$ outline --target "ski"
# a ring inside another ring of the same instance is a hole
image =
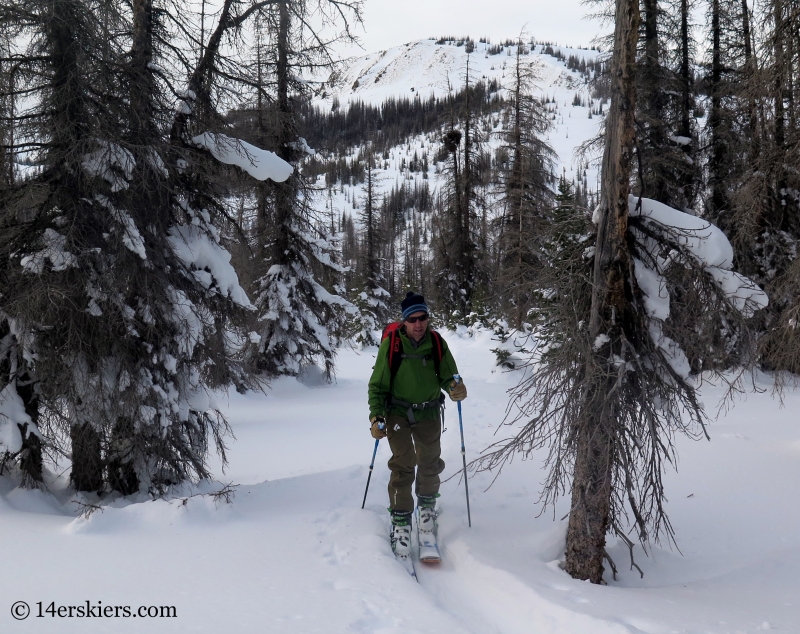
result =
[[[441,563],[441,556],[438,548],[437,539],[438,526],[434,520],[433,530],[429,531],[421,531],[419,528],[420,523],[418,510],[417,519],[417,534],[419,561],[426,564],[437,564]]]
[[[405,569],[414,579],[418,581],[414,564],[410,556],[395,555],[397,559]]]

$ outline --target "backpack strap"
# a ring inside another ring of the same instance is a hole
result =
[[[430,333],[432,338],[433,348],[433,355],[434,367],[437,377],[439,376],[440,366],[444,350],[444,343],[440,335],[437,331],[431,329]]]
[[[388,334],[390,341],[388,356],[388,359],[390,371],[390,394],[391,392],[391,384],[398,371],[403,358],[402,353],[402,342],[397,328],[393,328]]]

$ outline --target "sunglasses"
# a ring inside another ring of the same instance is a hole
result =
[[[419,321],[426,321],[428,320],[428,316],[426,313],[425,315],[416,317],[409,317],[405,320],[407,323],[414,324],[418,322]]]

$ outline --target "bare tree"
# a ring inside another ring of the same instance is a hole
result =
[[[733,252],[721,231],[709,223],[651,200],[630,195],[635,140],[636,54],[639,29],[638,0],[617,0],[611,75],[612,98],[605,125],[601,201],[592,218],[569,213],[563,221],[553,223],[551,267],[545,268],[538,287],[544,289],[537,310],[539,347],[530,361],[534,367],[513,392],[509,424],[523,423],[515,435],[490,447],[476,466],[483,469],[499,469],[516,453],[527,455],[539,447],[549,447],[549,473],[541,498],[550,504],[568,489],[572,499],[566,538],[566,570],[574,577],[602,583],[607,531],[613,531],[634,550],[625,525],[630,521],[643,548],[674,534],[666,513],[662,474],[666,465],[675,463],[674,437],[677,432],[700,438],[704,433],[705,416],[697,399],[690,360],[682,348],[700,337],[705,347],[724,351],[737,344],[742,351],[737,362],[749,361],[747,318],[766,304],[766,295],[750,281],[731,271]],[[682,317],[707,313],[698,335],[695,322]],[[586,236],[594,236],[594,247],[587,249]]]
[[[550,125],[544,105],[533,94],[535,75],[532,65],[526,62],[524,41],[521,35],[518,39],[510,93],[509,124],[504,134],[504,146],[509,158],[501,173],[503,215],[500,219],[498,243],[498,284],[497,295],[504,310],[518,329],[527,318],[538,277],[537,269],[541,269],[543,265],[540,259],[543,253],[542,239],[546,235],[553,204],[552,185],[555,153],[542,137]]]

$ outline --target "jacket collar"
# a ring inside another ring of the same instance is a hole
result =
[[[419,349],[430,343],[430,327],[427,327],[424,335],[422,339],[415,345],[415,343],[409,335],[407,334],[405,325],[403,323],[398,330],[404,340],[405,338],[404,344],[406,342],[415,350]]]

